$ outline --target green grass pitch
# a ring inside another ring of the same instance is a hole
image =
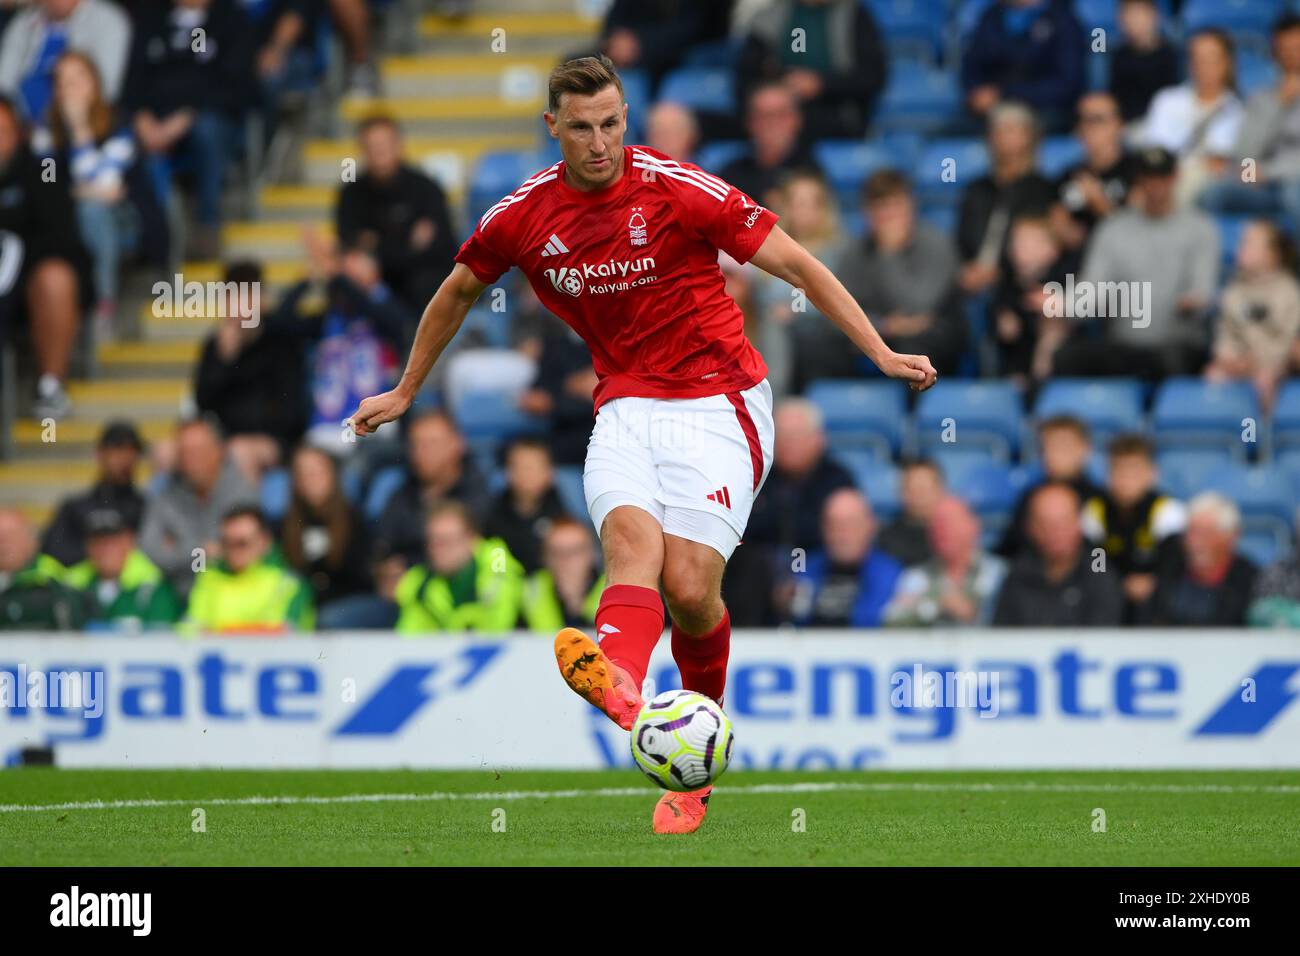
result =
[[[609,865],[629,861],[645,865],[1300,865],[1300,772],[735,772],[722,779],[703,830],[686,837],[657,837],[650,832],[650,814],[658,792],[632,771],[587,772],[263,771],[88,771],[32,768],[0,772],[0,865]],[[1105,813],[1105,832],[1094,831],[1098,808]],[[194,832],[199,808],[207,832]]]

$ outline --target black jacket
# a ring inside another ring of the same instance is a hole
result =
[[[1016,180],[1003,184],[996,182],[990,174],[978,178],[962,193],[956,232],[958,249],[963,261],[972,261],[980,251],[995,210],[1001,208],[1007,211],[1007,228],[1002,236],[999,251],[999,264],[1004,266],[1004,257],[1010,231],[1010,224],[1024,215],[1046,215],[1056,200],[1056,189],[1052,182],[1037,172],[1030,172]]]
[[[41,550],[65,565],[72,565],[85,559],[86,517],[95,509],[109,508],[119,511],[130,528],[138,532],[143,516],[144,498],[133,485],[116,485],[101,481],[82,494],[65,499],[44,534]]]
[[[122,102],[129,114],[145,108],[160,118],[182,109],[217,110],[233,116],[242,114],[255,95],[254,42],[255,31],[235,0],[212,0],[201,21],[192,26],[182,19],[178,8],[161,0],[150,0],[132,12],[133,38]]]
[[[304,560],[292,566],[300,574],[312,588],[318,606],[333,600],[371,591],[373,584],[370,561],[372,552],[371,537],[357,508],[349,507],[349,520],[348,539],[340,564],[334,567],[329,563],[327,554],[314,560]],[[282,539],[293,533],[301,534],[309,529],[328,530],[322,523],[308,519],[302,528],[294,529],[286,526],[282,532]]]
[[[1244,627],[1257,572],[1256,565],[1240,555],[1235,555],[1224,580],[1218,586],[1210,587],[1197,583],[1189,576],[1181,535],[1169,537],[1162,546],[1156,577],[1156,588],[1148,607],[1139,610],[1138,623],[1160,626],[1227,627]]]
[[[595,420],[594,403],[590,396],[584,398],[566,391],[565,383],[570,376],[591,368],[592,362],[588,346],[571,330],[565,327],[548,329],[542,340],[542,350],[533,387],[546,392],[551,400],[548,441],[554,462],[560,465],[583,464]]]
[[[773,546],[783,550],[798,546],[810,552],[822,545],[820,526],[821,512],[826,499],[836,490],[855,486],[850,473],[826,455],[805,478],[794,480],[773,467],[754,504],[744,537],[745,542]]]
[[[730,0],[614,0],[607,13],[601,32],[602,42],[615,30],[624,29],[636,34],[640,47],[640,59],[637,65],[655,75],[659,75],[676,64],[691,46],[724,37],[728,28]]]
[[[402,556],[410,567],[427,561],[425,535],[426,516],[436,500],[426,498],[422,485],[410,474],[387,502],[375,530],[375,557],[380,560],[392,556]],[[471,458],[464,459],[460,478],[441,500],[457,500],[465,505],[478,522],[484,520],[492,504],[486,489],[487,483],[474,465]]]
[[[1015,559],[1031,547],[1025,533],[1025,527],[1029,503],[1038,485],[1025,489],[1017,502],[1011,519],[1006,526],[1001,539],[994,551],[1000,557]],[[1104,494],[1105,490],[1094,483],[1084,474],[1067,483],[1076,491],[1081,508],[1090,499]]]
[[[752,155],[744,155],[725,166],[719,174],[721,178],[761,204],[766,202],[765,194],[778,185],[785,174],[796,169],[821,171],[811,152],[805,147],[797,145],[782,162],[772,167],[763,168]]]
[[[1123,613],[1123,595],[1117,574],[1092,571],[1086,550],[1081,550],[1079,560],[1073,571],[1060,582],[1050,582],[1043,573],[1041,560],[1036,553],[1026,554],[1012,566],[998,595],[992,622],[995,627],[1095,627],[1120,626]]]
[[[838,122],[806,131],[813,135],[850,135],[865,131],[876,101],[886,82],[888,55],[878,27],[868,7],[859,0],[837,0],[821,7],[831,35],[826,38],[830,49],[815,51],[824,67],[818,70],[822,85],[821,94],[804,104],[805,122],[810,114],[824,113]],[[756,16],[738,57],[736,81],[739,105],[743,108],[751,91],[761,83],[780,79],[792,65],[782,54],[791,44],[790,25],[799,22],[799,7],[805,6],[795,0],[780,0]]]
[[[402,166],[390,181],[382,182],[365,173],[342,187],[336,212],[336,225],[339,239],[345,246],[357,243],[362,233],[371,232],[378,237],[378,245],[372,251],[379,260],[386,283],[404,296],[410,275],[415,272],[429,273],[424,282],[436,284],[449,273],[459,246],[446,197],[438,182],[413,167]],[[432,220],[435,231],[432,241],[421,250],[411,247],[411,234],[415,223],[422,219]]]
[[[287,449],[302,435],[306,424],[306,407],[301,346],[297,338],[269,325],[230,362],[218,354],[215,335],[209,338],[203,348],[196,377],[195,396],[198,409],[216,416],[227,434],[269,434]]]
[[[542,566],[542,541],[551,521],[568,513],[553,486],[542,499],[538,512],[532,515],[524,515],[516,511],[508,489],[498,496],[484,525],[484,537],[498,537],[504,540],[511,554],[518,559],[527,573],[531,574]]]
[[[90,259],[81,241],[74,202],[69,189],[66,176],[56,176],[55,181],[45,182],[41,162],[27,146],[22,144],[0,169],[0,231],[14,233],[23,241],[23,270],[28,270],[36,263],[47,258],[65,259],[82,277],[88,272]]]

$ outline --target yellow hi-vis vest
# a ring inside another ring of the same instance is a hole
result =
[[[394,596],[400,610],[396,630],[405,635],[416,636],[433,632],[460,632],[505,633],[516,629],[521,606],[524,571],[500,538],[485,538],[474,546],[475,578],[475,597],[456,606],[448,581],[423,564],[407,570],[398,583]]]
[[[200,631],[313,631],[315,624],[314,601],[310,589],[299,576],[283,567],[262,559],[236,575],[223,562],[197,573],[182,628],[189,633]]]
[[[557,631],[565,626],[565,613],[550,572],[543,569],[534,573],[525,584],[523,604],[524,615],[527,627],[532,631],[551,632]],[[604,575],[599,575],[583,602],[582,614],[584,624],[593,624],[605,584]]]

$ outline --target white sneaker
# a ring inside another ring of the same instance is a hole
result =
[[[32,411],[38,420],[51,419],[57,420],[68,416],[72,410],[72,404],[61,382],[52,375],[44,374],[38,379],[36,400]]]

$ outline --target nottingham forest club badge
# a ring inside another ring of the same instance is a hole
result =
[[[629,235],[629,241],[632,246],[643,246],[647,244],[648,240],[647,224],[640,207],[633,207],[628,225]]]

